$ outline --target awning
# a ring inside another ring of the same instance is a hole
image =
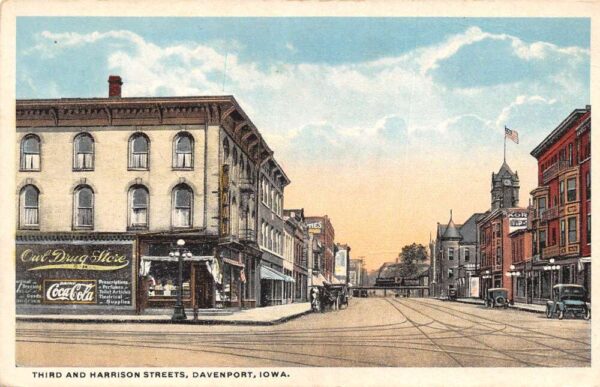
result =
[[[260,279],[274,280],[288,282],[295,282],[295,280],[291,277],[284,274],[276,270],[266,266],[261,266],[260,271]]]
[[[322,286],[327,283],[327,284],[329,283],[323,275],[319,273],[319,275],[317,276],[312,275],[312,286]]]
[[[583,258],[579,258],[578,263],[578,271],[583,271],[584,269],[584,263],[591,263],[591,257],[581,257]]]
[[[227,258],[222,258],[224,263],[241,268],[244,268],[244,264],[241,263],[237,261]]]
[[[176,262],[178,261],[178,257],[165,256],[143,256],[141,257],[142,261],[153,261],[172,262]],[[187,257],[183,257],[183,261],[201,262],[206,261],[211,261],[215,258],[212,256],[193,256],[189,258]]]

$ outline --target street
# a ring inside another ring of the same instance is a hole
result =
[[[571,319],[549,320],[542,314],[511,310],[487,309],[482,306],[413,298],[352,298],[348,309],[320,314],[311,314],[277,326],[264,327],[199,325],[117,324],[66,324],[17,322],[17,366],[131,366],[198,367],[221,366],[250,367],[280,366],[347,367],[530,367],[591,366],[591,326],[589,321]]]

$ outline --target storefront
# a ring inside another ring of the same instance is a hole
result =
[[[73,313],[77,314],[94,313],[134,313],[136,308],[136,292],[137,286],[135,270],[137,266],[135,255],[135,242],[132,236],[124,234],[95,234],[55,233],[41,234],[32,235],[24,234],[17,235],[16,246],[16,303],[17,313]]]
[[[284,292],[287,291],[288,284],[292,287],[295,280],[291,277],[274,268],[263,265],[260,267],[261,289],[261,306],[267,306],[280,305],[284,303]]]

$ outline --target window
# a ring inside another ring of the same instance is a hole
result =
[[[533,232],[532,235],[532,255],[536,255],[538,250],[537,245],[537,233]]]
[[[571,243],[576,243],[577,241],[577,226],[576,217],[569,217],[568,220],[568,241],[571,245]]]
[[[94,213],[93,215],[94,195],[93,190],[88,186],[80,186],[75,189],[74,196],[74,224],[75,228],[93,228],[93,221]]]
[[[498,247],[496,249],[496,265],[500,265],[501,263],[501,257],[502,259],[501,253],[501,249],[502,248]]]
[[[576,200],[576,180],[575,178],[571,178],[567,180],[567,202],[571,202]]]
[[[454,276],[454,271],[451,267],[449,270],[448,268],[448,279],[452,279]]]
[[[31,134],[26,136],[22,139],[21,146],[21,170],[28,171],[40,171],[40,139],[35,135]]]
[[[230,147],[229,142],[227,138],[226,137],[223,141],[223,150],[224,160],[227,161],[230,151]]]
[[[470,250],[469,248],[465,248],[464,253],[464,260],[465,262],[469,262],[470,260]]]
[[[586,196],[587,200],[591,200],[591,184],[590,171],[587,171],[586,174]]]
[[[590,244],[591,242],[591,214],[589,214],[587,216],[587,220],[586,231],[587,237],[586,235],[587,244]]]
[[[448,260],[454,260],[454,249],[455,248],[452,247],[448,248]]]
[[[192,136],[186,133],[180,133],[175,137],[174,142],[174,155],[173,166],[174,168],[189,169],[193,168],[193,140]]]
[[[546,207],[546,198],[544,197],[540,197],[538,200],[538,217],[541,217],[545,211]]]
[[[129,160],[128,165],[130,169],[138,169],[147,170],[149,167],[149,140],[144,134],[138,133],[131,136],[129,142]]]
[[[94,158],[94,140],[88,133],[83,133],[76,136],[74,140],[74,170],[93,170],[94,166],[93,164]]]
[[[539,239],[540,253],[546,246],[546,232],[545,230],[541,230],[540,232],[539,230]]]
[[[566,221],[562,220],[560,222],[560,246],[564,246],[565,244],[565,222]]]
[[[564,203],[564,180],[561,180],[559,183],[559,192],[560,204],[563,205]]]
[[[39,228],[39,191],[34,185],[27,185],[21,189],[20,198],[20,228],[24,229],[29,228]]]
[[[148,228],[148,200],[149,196],[148,191],[144,186],[137,185],[130,188],[129,193],[130,212],[129,216],[130,222],[129,226],[132,228]]]
[[[180,184],[174,188],[172,200],[173,206],[173,218],[172,223],[174,227],[192,227],[192,214],[193,196],[193,192],[190,187],[184,184]]]

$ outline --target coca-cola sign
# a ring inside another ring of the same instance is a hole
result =
[[[95,280],[43,280],[43,299],[44,303],[65,304],[96,304],[96,289],[97,285]]]

